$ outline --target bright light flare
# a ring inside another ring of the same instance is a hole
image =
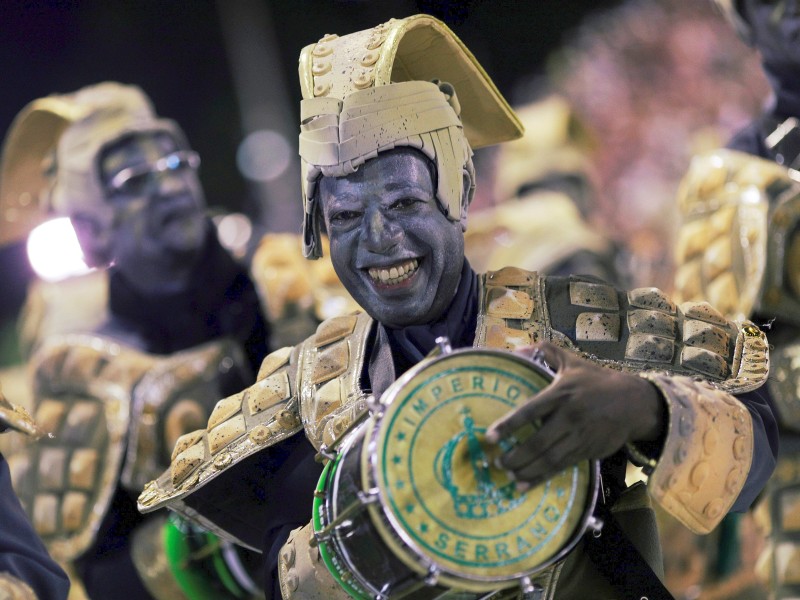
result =
[[[46,281],[58,281],[71,277],[88,273],[92,270],[86,264],[75,232],[68,217],[61,217],[43,223],[32,230],[28,237],[27,244],[27,253],[29,261],[33,269],[40,278]]]
[[[231,213],[214,218],[214,222],[217,228],[217,234],[221,245],[233,253],[238,256],[242,256],[245,252],[253,233],[253,228],[250,218],[241,213]]]

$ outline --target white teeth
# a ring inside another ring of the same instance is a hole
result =
[[[418,267],[418,262],[415,258],[405,263],[388,268],[370,268],[368,271],[370,276],[374,281],[391,285],[399,283],[409,278],[415,271]]]

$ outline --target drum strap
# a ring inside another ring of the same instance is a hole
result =
[[[620,600],[675,600],[653,570],[623,531],[608,506],[600,501],[595,508],[595,515],[603,521],[603,527],[599,533],[586,533],[585,538],[586,552],[599,571],[611,584],[620,595]]]

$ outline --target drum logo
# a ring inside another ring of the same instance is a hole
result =
[[[485,434],[486,427],[476,428],[469,406],[465,406],[460,410],[464,430],[451,438],[437,453],[434,463],[434,471],[438,481],[448,492],[452,498],[454,511],[458,517],[468,519],[484,519],[490,516],[499,515],[515,508],[524,501],[524,495],[514,497],[514,481],[507,482],[503,485],[498,483],[493,475],[497,470],[491,468],[488,456],[478,436]],[[461,445],[466,445],[466,450],[472,470],[477,493],[466,493],[460,490],[454,480],[454,456]]]
[[[408,556],[407,565],[423,558],[460,577],[496,578],[511,577],[548,565],[565,545],[572,542],[585,514],[590,477],[588,464],[567,469],[540,485],[520,494],[506,473],[494,465],[502,449],[485,441],[485,431],[494,421],[527,400],[549,384],[549,378],[507,359],[466,364],[470,359],[453,355],[437,371],[423,371],[408,380],[392,399],[377,429],[374,460],[374,475],[383,499],[380,510],[392,525],[380,533],[387,543],[397,547],[398,536],[405,541],[397,553]]]

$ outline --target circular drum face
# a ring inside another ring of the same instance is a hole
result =
[[[386,519],[374,518],[383,539],[409,567],[423,573],[432,568],[440,573],[440,580],[456,587],[479,590],[496,588],[499,582],[514,581],[550,565],[572,547],[584,531],[595,497],[593,464],[588,462],[569,468],[539,486],[520,494],[504,471],[493,466],[499,450],[485,441],[485,431],[494,421],[526,401],[550,383],[551,374],[531,363],[508,353],[484,350],[458,351],[420,364],[390,387],[382,400],[388,407],[372,431],[372,443],[367,444],[362,472],[372,478],[380,492],[382,502],[369,506],[375,518],[381,510]],[[526,432],[519,432],[520,439],[535,432],[535,424]]]

